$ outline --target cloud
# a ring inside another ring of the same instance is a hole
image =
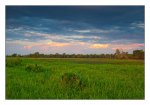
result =
[[[25,46],[22,48],[27,49],[31,49],[33,47],[31,46],[27,45],[29,46]]]
[[[33,42],[25,40],[6,40],[6,44],[14,44],[18,45],[16,44],[21,45],[30,45],[36,43],[34,42]]]
[[[115,53],[113,52],[117,49],[121,49],[130,53],[135,49],[142,49],[144,48],[144,44],[142,43],[137,43],[121,44],[117,43],[113,44],[103,44],[91,42],[85,42],[81,41],[73,42],[56,42],[49,40],[42,40],[35,42],[28,40],[12,40],[10,39],[6,41],[6,51],[9,52],[18,53],[20,51],[22,54],[26,54],[33,53],[37,51],[41,53],[47,53],[45,54],[54,53],[65,53],[74,54],[72,53],[81,54],[94,54],[111,53]],[[19,49],[21,50],[18,51],[18,49]],[[15,48],[16,50],[14,50]]]
[[[94,44],[90,46],[90,48],[99,49],[104,49],[109,47],[109,44]]]
[[[133,22],[132,24],[131,22],[130,28],[132,29],[141,28],[139,29],[144,29],[145,26],[143,22]]]
[[[14,32],[13,29],[8,29],[12,31],[13,32],[11,32],[8,34],[15,33],[12,37],[16,36],[17,37],[24,39],[35,40],[43,40],[48,39],[53,41],[64,42],[71,42],[84,41],[99,40],[102,38],[100,36],[92,35],[88,36],[90,35],[78,34],[71,33],[73,34],[66,34],[68,35],[61,33],[63,34],[58,34],[48,33],[40,32],[32,30],[30,30],[22,29],[20,33],[20,31],[17,31],[17,33],[14,29]],[[23,30],[24,33],[22,33]]]
[[[59,49],[64,48],[68,48],[68,50],[70,50],[74,48],[75,47],[77,48],[78,47],[82,49],[94,48],[95,49],[106,48],[110,45],[106,44],[95,44],[92,42],[85,42],[81,41],[71,42],[55,42],[51,40],[40,40],[36,42],[34,41],[35,42],[28,40],[10,40],[10,39],[6,41],[6,44],[13,45],[11,44],[16,45],[22,45],[24,49],[31,50],[35,47],[38,47],[42,49],[42,48],[46,49],[53,48],[61,48]]]
[[[48,18],[28,17],[29,18],[22,17],[22,18],[10,20],[13,21],[9,23],[9,28],[6,29],[6,38],[23,39],[27,39],[32,41],[43,40],[49,39],[55,42],[75,42],[82,41],[86,42],[103,43],[110,43],[111,41],[120,40],[128,40],[132,42],[134,41],[139,42],[139,41],[143,41],[143,31],[136,28],[134,31],[128,30],[130,29],[126,26],[127,27],[123,27],[119,25],[115,25],[115,24],[105,27],[100,25],[99,27],[94,26],[85,22],[86,21],[82,22],[79,23],[68,20],[68,21],[56,19],[50,19],[52,18],[46,19]],[[133,27],[142,27],[145,25],[141,22],[134,22],[130,24]],[[123,41],[120,43],[124,42],[125,43],[127,42]],[[36,21],[31,21],[31,20],[35,20]],[[7,22],[9,20],[8,18]]]
[[[138,45],[138,43],[144,43],[144,7],[142,6],[136,7],[138,6],[112,7],[108,6],[100,7],[102,6],[92,7],[66,7],[61,6],[35,7],[26,7],[28,6],[22,7],[8,6],[6,10],[6,48],[9,53],[24,52],[28,51],[28,53],[35,51],[47,51],[49,54],[49,50],[53,52],[62,52],[69,53],[67,52],[76,53],[101,53],[110,50],[109,52],[115,51],[111,49],[122,48],[126,49],[137,48],[144,48],[144,45]],[[55,9],[55,13],[53,12]]]
[[[79,33],[102,33],[102,34],[106,34],[106,33],[118,32],[119,31],[118,26],[112,27],[111,28],[107,28],[107,29],[90,28],[85,30],[83,29],[83,30],[74,30],[75,32],[79,32]],[[116,28],[117,27],[117,28]]]
[[[49,46],[58,47],[62,47],[70,45],[69,43],[65,43],[55,42],[50,42],[46,44]]]
[[[63,47],[69,45],[69,43],[65,43],[53,42],[49,42],[47,43],[43,43],[37,44],[39,43],[28,45],[26,45],[22,48],[30,50],[31,49],[34,47],[37,47],[47,49],[51,47],[60,47],[58,48]]]
[[[92,31],[90,30],[73,30],[76,32],[83,33],[88,33]]]
[[[139,49],[144,47],[144,44],[142,43],[133,43],[129,44],[119,44],[113,45],[111,46],[113,50],[119,49],[126,50],[130,50]]]

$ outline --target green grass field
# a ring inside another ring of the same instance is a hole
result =
[[[144,60],[118,60],[91,58],[59,58],[40,59],[38,58],[33,59],[31,58],[23,58],[20,60],[16,58],[6,58],[6,99],[144,99]]]

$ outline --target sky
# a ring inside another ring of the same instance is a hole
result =
[[[47,54],[63,53],[72,54],[101,54],[103,53],[108,54],[115,53],[115,50],[118,49],[132,53],[133,50],[141,49],[144,50],[144,6],[6,6],[6,54],[14,54],[12,53],[23,54],[21,55],[37,52]]]

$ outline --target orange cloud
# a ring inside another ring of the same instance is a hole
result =
[[[24,49],[31,49],[33,47],[31,46],[24,46]]]
[[[47,49],[50,47],[63,47],[71,44],[69,43],[65,43],[53,42],[49,42],[47,43],[33,43],[29,45],[25,45],[24,48],[25,49],[31,49],[33,47],[38,47],[36,46],[41,47]]]
[[[90,48],[99,49],[104,48],[102,49],[107,48],[109,47],[109,44],[94,44],[90,46]]]
[[[118,49],[127,50],[136,49],[142,47],[144,47],[144,44],[135,43],[133,44],[124,44],[116,45],[112,45],[112,49],[114,50]]]
[[[47,44],[47,45],[57,47],[63,47],[69,45],[69,43],[64,43],[54,42],[50,42],[48,43]]]
[[[96,44],[85,42],[67,42],[69,43],[63,42],[59,42],[45,41],[46,42],[42,41],[44,42],[29,43],[31,44],[28,43],[28,45],[25,45],[24,48],[25,49],[29,50],[33,48],[34,47],[38,47],[42,49],[47,50],[50,48],[60,48],[58,49],[63,48],[69,48],[69,47],[73,48],[77,46],[82,48],[85,49],[91,48],[94,49],[104,49],[109,47],[109,44]]]

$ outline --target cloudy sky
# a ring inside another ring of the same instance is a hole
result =
[[[6,9],[6,54],[11,54],[15,53],[22,54],[27,54],[37,52],[48,54],[51,53],[66,53],[73,54],[71,53],[80,54],[95,54],[110,53],[114,53],[116,49],[121,49],[130,53],[136,49],[144,49],[144,6],[29,6],[7,6]]]

